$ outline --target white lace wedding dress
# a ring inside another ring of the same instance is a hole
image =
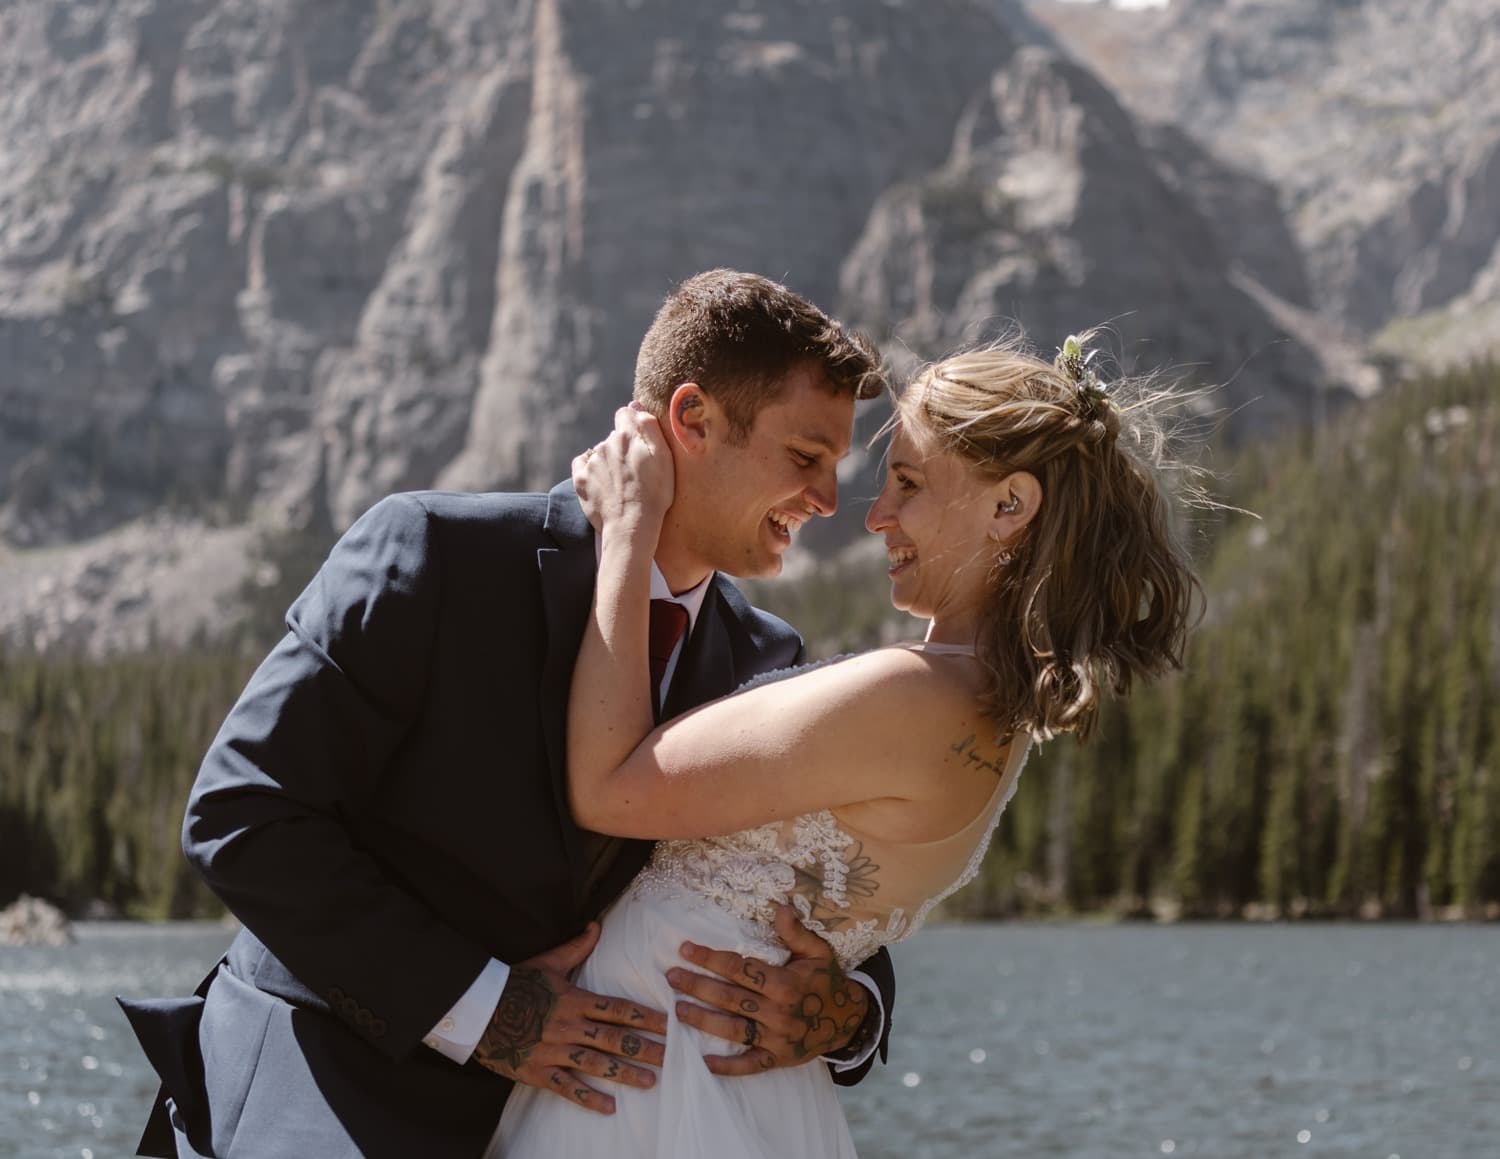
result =
[[[829,941],[845,969],[857,966],[883,946],[914,934],[933,906],[974,877],[999,817],[1015,789],[1028,744],[1018,736],[984,808],[959,831],[940,841],[900,844],[861,833],[828,810],[719,837],[659,842],[648,865],[604,917],[600,940],[576,982],[596,993],[623,996],[667,1012],[666,1058],[655,1087],[644,1091],[605,1083],[617,1104],[613,1117],[586,1111],[548,1092],[518,1085],[508,1102],[485,1159],[546,1159],[607,1155],[614,1159],[853,1159],[855,1152],[828,1068],[820,1062],[743,1077],[716,1077],[705,1066],[703,1055],[731,1053],[734,1047],[678,1022],[673,1013],[678,996],[666,982],[666,970],[685,965],[678,951],[685,940],[781,963],[788,955],[772,930],[775,904],[790,901],[808,926]],[[941,645],[919,645],[927,651],[969,651]],[[751,684],[792,675],[790,671],[770,674]]]

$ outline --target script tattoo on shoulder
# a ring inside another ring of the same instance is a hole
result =
[[[949,745],[949,751],[957,755],[964,763],[965,767],[986,769],[998,776],[1003,775],[1004,765],[997,755],[987,755],[977,744],[976,734],[971,733],[961,740]]]
[[[517,1070],[540,1041],[548,1018],[559,998],[540,971],[529,967],[512,967],[498,1006],[476,1048],[476,1053],[482,1062]]]

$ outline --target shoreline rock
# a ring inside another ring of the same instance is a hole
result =
[[[75,939],[69,920],[60,909],[41,899],[22,894],[18,899],[0,912],[0,945],[17,946],[60,946],[72,943]]]

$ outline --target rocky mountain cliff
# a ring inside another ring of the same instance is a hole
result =
[[[1148,98],[1097,62],[1114,90],[1092,77],[1074,35],[1060,52],[1012,0],[743,0],[731,7],[659,0],[37,0],[0,16],[0,400],[0,636],[32,646],[126,647],[224,630],[240,612],[244,585],[279,581],[260,546],[267,535],[331,536],[383,493],[408,487],[546,487],[629,389],[636,344],[658,302],[682,276],[721,264],[782,278],[884,340],[900,363],[1022,323],[1044,347],[1087,325],[1110,321],[1128,367],[1175,366],[1221,390],[1238,436],[1305,419],[1331,389],[1371,386],[1360,336],[1464,281],[1451,262],[1385,308],[1337,274],[1274,170],[1251,153],[1208,148],[1199,121],[1162,124]]]
[[[1308,272],[1308,298],[1288,304],[1311,309],[1358,341],[1372,339],[1385,354],[1435,366],[1465,361],[1500,346],[1500,9],[1490,0],[1177,0],[1161,10],[1124,13],[1107,5],[1028,0],[1029,14],[1052,31],[1062,48],[1099,75],[1137,116],[1151,123],[1175,126],[1204,149],[1274,187]]]

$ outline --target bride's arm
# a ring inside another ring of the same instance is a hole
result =
[[[625,407],[616,415],[616,429],[602,444],[573,460],[573,481],[581,502],[599,537],[599,561],[593,605],[575,666],[568,708],[568,745],[571,795],[578,796],[571,768],[600,769],[617,766],[653,727],[649,664],[650,571],[663,519],[673,493],[672,457],[654,417]]]
[[[977,718],[966,722],[925,656],[887,648],[717,700],[657,728],[618,762],[589,763],[587,750],[569,749],[569,786],[575,819],[585,828],[620,836],[659,839],[726,833],[771,821],[869,800],[929,798],[941,791],[941,780],[957,762],[964,738],[989,731]]]

